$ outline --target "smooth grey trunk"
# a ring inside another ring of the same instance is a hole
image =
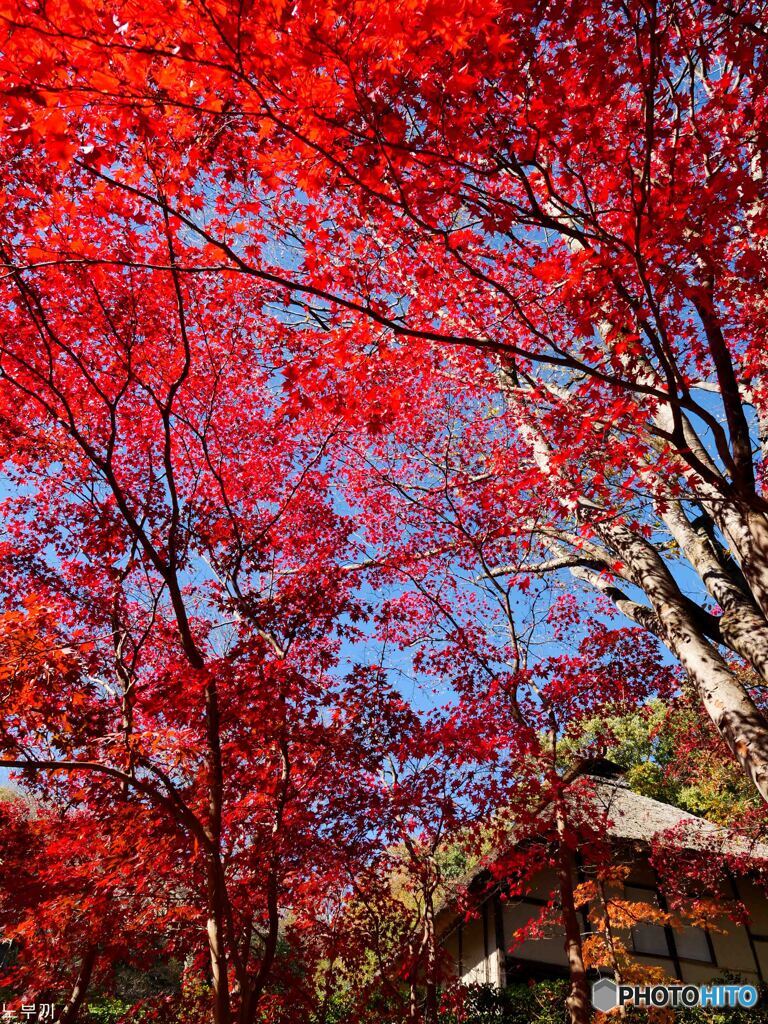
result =
[[[768,618],[768,521],[763,513],[742,505],[736,495],[729,496],[726,489],[722,490],[701,478],[681,459],[681,475],[689,486],[689,498],[698,502],[722,532],[741,568],[757,608]],[[683,423],[686,443],[697,459],[714,473],[720,475],[716,466],[687,417],[683,417]],[[671,430],[672,415],[670,407],[661,406],[653,419],[656,426],[667,432]]]
[[[723,559],[705,530],[694,528],[678,503],[673,503],[660,513],[674,538],[702,581],[708,592],[723,610],[719,625],[723,641],[732,650],[745,659],[763,681],[768,682],[768,622],[757,607],[740,573],[736,575],[732,567],[723,564]]]
[[[661,557],[652,545],[625,526],[612,524],[600,527],[600,533],[626,558],[632,573],[647,595],[659,624],[662,639],[677,658],[696,687],[705,709],[729,748],[752,780],[764,800],[768,801],[768,722],[751,699],[744,685],[731,670],[715,646],[704,637],[669,570]]]
[[[717,619],[682,593],[661,555],[648,540],[585,498],[564,510],[566,514],[588,525],[605,546],[605,565],[619,560],[627,565],[624,573],[645,595],[651,607],[640,604],[621,591],[606,575],[584,565],[571,567],[572,574],[599,588],[627,616],[659,637],[683,666],[713,724],[764,800],[768,801],[768,721],[753,701],[744,682],[730,668],[716,646],[723,643],[742,656],[759,677],[768,677],[768,629],[754,581],[764,571],[768,583],[768,533],[761,539],[761,516],[748,517],[723,499],[712,485],[702,485],[696,498],[732,545],[739,562],[739,573],[730,575],[713,548],[709,551],[671,499],[666,510],[667,524],[709,592],[723,605],[724,615]],[[530,443],[535,461],[544,472],[552,473],[549,444],[502,371],[499,381],[506,396],[520,411],[520,431]],[[764,561],[758,571],[744,555],[746,549]],[[542,541],[559,555],[567,554],[561,544]],[[663,424],[671,411],[658,412],[656,419]],[[690,425],[691,445],[700,441]],[[755,536],[762,547],[757,553]],[[703,450],[701,460],[710,459]]]

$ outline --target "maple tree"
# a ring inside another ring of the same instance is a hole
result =
[[[344,361],[356,384],[348,412],[379,423],[399,400],[396,388],[371,395],[372,373],[358,357],[376,350],[397,377],[411,360],[430,359],[431,346],[466,346],[487,356],[528,447],[528,483],[549,506],[548,562],[566,566],[615,600],[625,613],[662,636],[696,682],[703,704],[763,793],[766,750],[764,715],[723,649],[745,660],[761,680],[766,676],[766,533],[759,436],[766,406],[763,376],[764,140],[758,128],[763,99],[764,51],[760,6],[572,3],[549,7],[463,4],[460,18],[449,4],[286,4],[248,9],[225,3],[192,5],[193,19],[159,4],[8,6],[6,76],[10,197],[3,231],[13,287],[52,287],[61,266],[159,267],[142,225],[170,220],[184,273],[237,277],[241,304],[253,287],[302,323],[287,374],[321,389],[329,366]],[[664,554],[670,544],[701,585],[690,600]]]
[[[121,821],[122,831],[105,832],[100,818],[81,807],[77,813],[57,814],[42,806],[33,810],[27,802],[16,800],[2,804],[2,895],[0,910],[4,940],[10,950],[2,972],[5,993],[12,992],[25,1004],[48,1001],[57,1006],[57,1019],[66,1024],[75,1021],[95,987],[109,986],[116,964],[131,964],[138,969],[149,969],[168,951],[158,939],[168,932],[170,920],[177,933],[184,927],[184,909],[166,878],[142,862],[139,843],[126,814]],[[160,854],[167,840],[154,830],[155,854]]]
[[[0,210],[0,445],[8,489],[0,563],[9,700],[2,755],[50,798],[73,801],[137,843],[147,874],[175,887],[194,864],[196,937],[205,918],[217,1024],[253,1020],[276,975],[281,915],[288,906],[309,932],[313,905],[339,901],[374,845],[397,834],[369,828],[382,795],[358,769],[370,754],[343,710],[361,679],[343,668],[348,645],[364,638],[365,586],[393,581],[404,591],[374,617],[376,629],[406,646],[436,627],[448,641],[414,662],[415,671],[448,680],[460,696],[457,722],[495,721],[478,753],[526,754],[540,776],[540,733],[555,742],[580,718],[668,687],[647,630],[677,657],[727,747],[768,799],[768,731],[763,705],[768,673],[768,529],[762,476],[765,427],[765,54],[762,5],[571,0],[567,3],[317,2],[263,4],[4,0],[1,8],[4,202]],[[523,665],[513,603],[521,593],[536,605],[559,596],[547,620],[580,642],[579,656]],[[483,578],[495,610],[471,596],[467,574]],[[152,865],[155,831],[139,829],[149,815],[168,855]],[[609,603],[641,629],[606,626]],[[499,621],[507,634],[501,649],[489,640]]]
[[[354,878],[344,915],[339,923],[337,964],[328,975],[325,993],[337,996],[336,1020],[353,1022],[359,1019],[437,1024],[442,990],[453,972],[435,922],[447,888],[476,844],[476,832],[486,817],[495,793],[483,755],[471,749],[478,737],[448,709],[420,715],[376,672],[352,699],[368,709],[364,716],[375,723],[364,743],[380,766],[376,826],[382,839],[377,854]]]
[[[454,728],[466,731],[465,749],[490,765],[485,813],[468,849],[491,844],[490,885],[522,893],[543,866],[551,867],[557,880],[548,910],[564,934],[571,980],[567,1003],[569,1019],[577,1023],[590,1017],[586,970],[592,965],[583,952],[571,857],[595,845],[595,821],[602,821],[584,793],[585,817],[574,813],[566,794],[586,755],[604,750],[611,731],[589,732],[594,723],[631,710],[650,696],[670,701],[678,683],[675,672],[663,663],[656,643],[636,629],[613,628],[605,621],[580,623],[570,596],[544,586],[526,595],[542,608],[520,607],[515,585],[490,573],[484,556],[490,532],[486,527],[494,508],[442,483],[451,469],[454,444],[467,460],[475,442],[489,455],[485,430],[424,430],[422,424],[412,445],[394,439],[396,427],[351,454],[348,444],[344,461],[354,480],[357,502],[371,504],[365,540],[377,554],[359,563],[359,569],[394,591],[377,615],[386,645],[415,652],[406,664],[397,658],[398,669],[425,682],[432,680],[434,698],[454,704]],[[478,892],[457,892],[453,897],[472,914]],[[601,866],[609,866],[614,852],[603,842],[599,850]],[[365,469],[356,473],[355,459],[363,456]],[[510,499],[503,490],[499,502]]]
[[[371,396],[371,373],[357,357],[377,351],[396,373],[435,346],[466,346],[488,357],[528,446],[529,482],[549,506],[548,558],[610,595],[627,614],[662,636],[696,683],[704,706],[763,793],[766,751],[765,716],[724,650],[744,659],[763,681],[766,673],[766,533],[759,436],[766,402],[763,376],[764,141],[759,130],[765,68],[760,6],[569,3],[549,7],[464,4],[461,14],[439,2],[416,5],[287,5],[245,10],[225,3],[194,5],[194,19],[175,14],[163,5],[62,5],[55,10],[9,4],[7,53],[9,202],[4,230],[13,287],[52,286],[61,265],[159,266],[146,250],[144,223],[173,223],[184,273],[238,278],[242,303],[252,287],[286,308],[286,317],[303,322],[289,374],[321,387],[328,374],[316,357],[347,364],[355,379],[354,413],[378,423],[398,399],[397,388]],[[688,599],[663,553],[670,545],[701,583],[695,599]]]
[[[745,661],[759,687],[766,681],[766,510],[761,488],[765,412],[764,331],[765,138],[749,129],[764,101],[765,58],[758,6],[647,4],[570,4],[462,10],[461,26],[439,5],[402,20],[385,13],[388,38],[354,35],[364,16],[352,9],[344,26],[357,43],[339,54],[339,24],[316,19],[305,36],[334,68],[334,89],[306,88],[313,105],[301,106],[301,82],[290,93],[299,114],[280,106],[281,114],[315,157],[312,167],[328,191],[326,218],[343,225],[350,194],[358,199],[361,239],[351,290],[381,302],[370,314],[398,338],[397,353],[404,362],[419,341],[484,351],[496,372],[496,392],[513,415],[525,450],[525,469],[511,475],[517,489],[532,491],[523,531],[535,523],[546,556],[538,561],[539,572],[565,568],[606,595],[628,616],[663,638],[688,673],[714,723],[765,796],[766,732],[759,691],[733,667],[733,657]],[[312,277],[331,291],[345,238],[343,230],[314,231],[305,244],[322,269]],[[495,484],[510,471],[491,462],[486,469]],[[504,515],[497,526],[503,536],[521,529]],[[697,579],[694,599],[685,591]]]
[[[164,288],[95,272],[79,279],[70,303],[26,320],[29,309],[20,305],[13,393],[4,418],[3,454],[13,489],[3,504],[7,535],[3,545],[3,765],[21,770],[42,797],[88,813],[101,831],[125,837],[107,856],[117,861],[108,878],[133,868],[146,878],[145,902],[157,885],[177,898],[166,918],[184,937],[169,943],[199,958],[207,945],[216,1021],[255,1020],[282,967],[277,963],[282,919],[290,906],[298,949],[305,922],[341,896],[338,861],[364,854],[366,805],[352,723],[333,711],[342,699],[343,677],[332,673],[344,638],[354,634],[361,611],[338,567],[348,528],[331,506],[321,462],[330,438],[299,427],[270,386],[271,367],[266,357],[260,387],[242,350],[254,325],[246,315],[216,329],[203,315],[208,289],[168,274]],[[87,889],[77,897],[98,921],[103,893]],[[34,960],[34,928],[22,927],[23,953]],[[23,332],[44,322],[45,345]],[[137,910],[139,934],[151,935],[151,923]],[[51,929],[62,926],[67,904],[62,904]],[[68,871],[68,857],[61,853],[58,870]]]

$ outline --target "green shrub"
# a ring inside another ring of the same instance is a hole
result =
[[[88,1004],[83,1015],[85,1024],[115,1024],[130,1010],[130,1004],[118,998],[105,997]]]
[[[454,1024],[457,1020],[464,1024],[566,1024],[567,1018],[565,1003],[568,987],[566,980],[555,979],[527,984],[523,983],[513,984],[502,990],[495,989],[489,986],[475,986],[467,990],[463,1003],[462,1014],[458,1016],[452,1012],[444,1015],[441,1024]]]

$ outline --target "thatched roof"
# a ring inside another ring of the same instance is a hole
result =
[[[570,782],[566,798],[574,818],[580,817],[592,827],[603,832],[617,843],[628,843],[647,848],[654,844],[665,844],[682,850],[705,851],[740,858],[746,866],[751,862],[768,861],[768,844],[752,843],[728,829],[669,804],[640,794],[630,789],[619,766],[601,759],[597,762],[586,762]],[[501,851],[495,849],[450,886],[455,898],[483,877],[488,877],[490,867],[501,858]],[[544,804],[539,811],[543,834],[550,824],[553,812],[551,804]],[[455,902],[449,895],[438,910],[440,914]]]
[[[768,846],[764,844],[750,844],[732,831],[667,803],[633,792],[622,778],[604,778],[584,775],[585,786],[583,790],[574,785],[574,795],[584,793],[587,788],[591,792],[593,812],[605,821],[607,834],[617,839],[649,844],[669,839],[670,843],[691,850],[713,850],[733,856],[747,856],[757,860],[768,859]]]

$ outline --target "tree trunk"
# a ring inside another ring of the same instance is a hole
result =
[[[609,954],[615,982],[617,986],[623,984],[623,978],[621,968],[617,957],[615,939],[610,917],[610,910],[609,901],[606,894],[604,882],[601,879],[598,883],[598,889],[605,917],[605,932],[606,944]],[[622,1005],[619,1006],[619,1016],[626,1019],[627,1013],[626,1006]]]
[[[208,911],[207,930],[209,946],[212,986],[214,1024],[231,1024],[231,1009],[225,927],[226,895],[221,856],[221,838],[223,791],[223,777],[221,756],[219,715],[216,686],[214,679],[209,679],[205,691],[207,744],[208,748],[208,801],[209,833],[213,848],[207,855],[207,883]]]
[[[69,1000],[63,1009],[58,1024],[74,1024],[81,1008],[88,990],[97,954],[97,949],[95,945],[91,945],[86,948],[78,976],[76,980]]]
[[[744,575],[732,560],[722,552],[713,535],[712,527],[693,526],[678,503],[671,503],[665,508],[659,509],[659,513],[679,547],[695,570],[709,594],[724,611],[718,623],[723,641],[733,651],[744,658],[762,680],[768,684],[768,622],[755,603]]]
[[[425,894],[425,945],[426,949],[425,978],[425,1024],[437,1024],[438,1013],[437,953],[434,920],[434,910],[432,892]]]
[[[418,1024],[419,1017],[418,1006],[418,989],[416,975],[416,957],[412,942],[409,944],[408,950],[411,961],[411,966],[409,972],[408,1024]]]
[[[629,566],[632,582],[646,594],[652,608],[645,608],[609,586],[600,574],[574,568],[574,575],[591,578],[631,618],[656,633],[678,659],[697,690],[705,710],[729,748],[764,799],[768,803],[768,720],[754,703],[743,680],[731,670],[715,645],[721,642],[742,657],[758,676],[768,682],[768,522],[766,516],[728,493],[725,480],[686,415],[676,417],[672,402],[660,403],[652,417],[653,429],[661,433],[679,460],[680,477],[690,485],[689,495],[723,534],[738,565],[726,565],[716,549],[709,549],[673,498],[659,512],[707,590],[724,609],[719,621],[685,598],[656,548],[631,528],[609,520],[602,509],[576,497],[577,517],[590,524],[605,544],[608,565],[611,552]],[[501,390],[520,412],[520,431],[531,445],[535,461],[544,472],[551,473],[551,445],[503,369],[500,373]],[[647,366],[647,383],[655,383],[655,371]],[[610,324],[597,325],[605,338]],[[564,502],[564,511],[571,516],[574,510]],[[722,489],[712,480],[722,478]],[[682,429],[682,438],[671,441]]]
[[[607,541],[625,558],[633,577],[644,590],[652,606],[659,624],[662,639],[677,658],[696,687],[704,707],[729,748],[751,779],[763,798],[768,803],[768,721],[751,699],[742,681],[737,678],[718,651],[703,635],[669,570],[654,547],[623,525],[603,527],[601,531]]]
[[[207,869],[208,912],[207,929],[209,947],[213,1004],[213,1016],[214,1024],[230,1024],[231,1017],[228,968],[223,925],[224,910],[222,905],[219,876],[220,871],[213,854],[209,854]]]
[[[566,815],[562,800],[558,799],[556,807],[556,819],[558,835],[558,873],[562,918],[565,936],[564,946],[569,969],[570,989],[566,1002],[570,1024],[589,1024],[590,1016],[590,1005],[586,973],[582,954],[581,931],[574,899],[574,891],[571,858],[568,846],[565,840],[566,832]]]

